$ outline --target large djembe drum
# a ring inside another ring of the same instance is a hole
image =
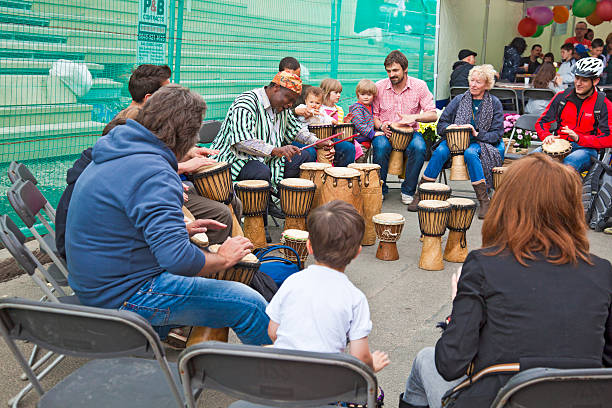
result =
[[[387,261],[392,261],[400,259],[396,243],[399,239],[405,222],[404,216],[394,213],[382,213],[371,217],[375,227],[376,234],[380,242],[376,254],[376,258]]]
[[[450,262],[464,263],[468,253],[466,235],[466,231],[470,228],[476,208],[475,202],[469,199],[455,197],[447,200],[451,207],[447,228],[449,229],[449,234],[444,252],[443,259]]]
[[[282,210],[285,215],[285,221],[284,230],[291,229],[306,230],[306,218],[311,208],[315,193],[316,187],[313,181],[300,178],[286,178],[279,183],[278,188],[280,198],[280,202]]]
[[[361,193],[363,205],[363,216],[365,223],[365,230],[362,245],[374,245],[376,242],[376,233],[372,217],[381,212],[382,206],[382,182],[380,178],[380,167],[378,164],[366,163],[352,163],[347,166],[361,172]]]
[[[501,185],[503,181],[504,176],[507,169],[507,167],[493,167],[492,170],[493,187],[495,191],[497,191]]]
[[[229,163],[223,162],[219,162],[212,165],[203,166],[188,178],[193,182],[195,190],[202,196],[226,204],[229,208],[232,215],[233,222],[232,229],[232,236],[244,236],[243,232],[234,212],[231,203],[233,196],[233,188],[231,178],[231,167]]]
[[[329,125],[325,124],[314,124],[308,126],[308,130],[315,135],[318,139],[325,139],[332,136],[333,134],[334,125],[330,124]],[[316,149],[317,153],[317,161],[321,163],[331,163],[331,161],[324,156],[326,151],[322,148]]]
[[[418,187],[419,194],[420,196],[420,200],[438,200],[445,201],[450,197],[452,192],[451,187],[445,184],[432,182],[421,183]]]
[[[244,180],[236,183],[234,187],[237,195],[243,204],[244,226],[244,234],[253,244],[255,248],[262,248],[267,245],[265,233],[264,218],[268,205],[270,193],[270,184],[264,180]]]
[[[450,180],[469,180],[469,176],[464,158],[464,152],[469,146],[472,133],[471,129],[467,128],[453,128],[449,129],[447,128],[445,132],[448,147],[452,157]]]
[[[322,182],[322,203],[330,202],[337,199],[344,201],[353,205],[359,213],[363,215],[363,202],[360,183],[361,172],[355,169],[344,167],[331,167],[325,169]]]
[[[572,146],[570,142],[564,139],[554,139],[553,143],[542,143],[542,151],[552,158],[557,160],[561,162],[570,154],[572,150]]]
[[[339,137],[339,139],[344,139],[354,135],[354,124],[352,123],[340,123],[342,124],[338,124],[334,125],[332,134],[342,133]],[[352,140],[354,139],[350,139],[348,140]]]
[[[388,170],[388,174],[397,175],[401,175],[404,170],[404,152],[408,146],[412,138],[414,130],[410,127],[394,123],[389,127],[391,132],[389,138],[392,148],[389,160]]]
[[[444,235],[451,209],[451,204],[446,201],[432,200],[421,200],[418,205],[418,215],[420,228],[423,235],[423,243],[421,255],[419,262],[419,268],[427,270],[441,270],[444,268],[441,244],[441,237]]]
[[[260,262],[256,256],[252,254],[248,254],[242,260],[232,267],[226,270],[218,272],[208,276],[207,278],[240,282],[246,285],[250,284],[254,275],[260,266]],[[207,341],[217,341],[228,342],[229,327],[215,328],[198,326],[194,326],[189,337],[187,347]],[[216,253],[221,245],[213,245],[207,249],[212,253]]]
[[[313,202],[311,207],[311,211],[320,205],[321,205],[322,183],[323,175],[326,168],[332,167],[332,165],[328,163],[312,162],[308,162],[300,165],[300,178],[306,179],[311,181],[315,184],[316,188],[314,197]]]
[[[289,229],[282,232],[280,242],[283,245],[293,248],[297,253],[300,259],[302,270],[305,266],[305,264],[308,257],[307,242],[309,235],[307,231],[293,229]],[[284,257],[297,264],[297,260],[295,255],[292,251],[281,249],[281,252]]]

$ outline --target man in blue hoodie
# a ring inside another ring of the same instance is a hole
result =
[[[183,204],[182,185],[177,173],[178,163],[196,143],[205,105],[201,97],[177,85],[169,85],[162,88],[149,98],[134,120],[129,120],[98,140],[92,151],[92,161],[76,182],[66,225],[66,248],[70,285],[84,305],[131,310],[146,318],[156,329],[163,340],[171,327],[182,326],[232,327],[240,339],[246,344],[270,344],[267,333],[268,319],[265,312],[266,302],[260,294],[240,283],[203,278],[213,273],[231,267],[251,251],[252,245],[245,237],[229,238],[219,249],[217,254],[205,253],[190,242],[181,209]],[[202,220],[202,227],[216,227],[216,221]]]

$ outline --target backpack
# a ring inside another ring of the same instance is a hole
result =
[[[595,136],[597,132],[602,110],[605,104],[606,94],[597,90],[597,98],[594,107],[594,126],[593,133]],[[567,98],[573,90],[571,86],[561,94],[559,101],[559,108],[557,109],[556,120],[557,125],[556,130],[561,129],[561,114],[566,104]]]
[[[272,278],[278,287],[291,275],[302,270],[301,260],[296,250],[288,246],[282,245],[273,245],[256,250],[254,253],[260,261],[261,263],[259,270]],[[270,253],[281,249],[293,252],[297,260],[297,264],[283,257],[279,256],[270,255]]]
[[[583,191],[582,198],[585,214],[585,218],[588,226],[598,232],[606,228],[608,223],[608,219],[612,216],[612,167],[597,159],[591,158],[593,164],[587,175],[583,180]]]

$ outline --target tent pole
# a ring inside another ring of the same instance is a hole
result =
[[[434,82],[434,99],[438,98],[437,92],[438,88],[438,76],[439,68],[438,70],[439,56],[440,29],[440,25],[441,15],[440,17],[441,9],[441,2],[444,0],[438,0],[436,7],[436,15],[435,38],[434,63],[434,78],[433,76]]]
[[[488,31],[489,14],[490,6],[490,0],[486,0],[485,13],[484,21],[483,34],[483,44],[481,54],[481,64],[487,63],[486,62],[486,46]]]

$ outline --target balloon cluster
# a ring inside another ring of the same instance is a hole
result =
[[[556,6],[551,9],[544,6],[538,6],[527,9],[527,16],[518,23],[518,31],[521,36],[526,37],[538,37],[542,34],[545,27],[550,25],[554,22],[562,24],[568,21],[570,14],[569,9],[565,6]],[[612,20],[612,0],[574,0],[571,10],[576,17],[586,17],[587,22],[591,25],[596,26],[603,22]]]

